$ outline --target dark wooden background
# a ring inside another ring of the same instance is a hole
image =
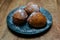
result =
[[[60,1],[54,0],[0,0],[0,40],[60,40],[60,12],[59,14],[60,6],[60,2],[59,4]],[[10,11],[17,7],[22,6],[20,5],[25,5],[29,2],[32,2],[30,1],[34,2],[48,10],[52,15],[53,19],[53,24],[51,28],[47,33],[42,36],[40,36],[36,38],[30,38],[30,39],[18,37],[13,34],[8,30],[6,22],[6,18]]]

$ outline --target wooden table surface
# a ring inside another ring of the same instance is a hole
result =
[[[0,36],[0,40],[60,40],[60,19],[59,6],[57,3],[57,0],[5,0],[5,4],[4,2],[1,1],[3,0],[0,0]],[[17,7],[22,6],[20,5],[25,5],[29,2],[32,2],[30,1],[34,2],[48,10],[52,15],[53,19],[53,25],[52,25],[50,30],[45,34],[42,36],[40,36],[36,38],[29,38],[27,39],[28,38],[23,38],[16,36],[12,33],[11,33],[7,27],[6,18],[10,11]],[[1,5],[2,2],[4,4]]]

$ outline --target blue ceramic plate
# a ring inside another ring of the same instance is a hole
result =
[[[52,23],[52,16],[47,10],[42,7],[40,7],[40,11],[47,19],[47,23],[45,27],[43,28],[38,29],[30,28],[27,22],[24,26],[21,26],[23,27],[17,26],[11,21],[13,21],[12,17],[15,11],[21,8],[24,8],[26,6],[22,6],[19,8],[17,8],[11,11],[7,17],[7,24],[8,26],[11,30],[21,34],[30,35],[41,33],[45,31],[49,28],[51,27]]]

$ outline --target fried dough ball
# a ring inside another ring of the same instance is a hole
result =
[[[19,25],[23,24],[23,22],[24,24],[28,16],[26,12],[24,11],[26,10],[20,9],[16,11],[13,16],[13,20],[14,24]]]
[[[28,14],[29,16],[32,12],[36,11],[39,11],[39,6],[36,4],[32,2],[29,2],[24,9],[25,9],[25,10]]]
[[[42,28],[46,25],[46,21],[47,21],[46,17],[39,12],[33,12],[29,17],[27,20],[27,21],[32,27],[37,28]]]

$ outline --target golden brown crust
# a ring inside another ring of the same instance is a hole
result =
[[[34,27],[39,28],[37,27],[42,27],[46,25],[46,20],[45,16],[44,16],[39,12],[33,12],[27,20],[31,26],[32,25]]]

